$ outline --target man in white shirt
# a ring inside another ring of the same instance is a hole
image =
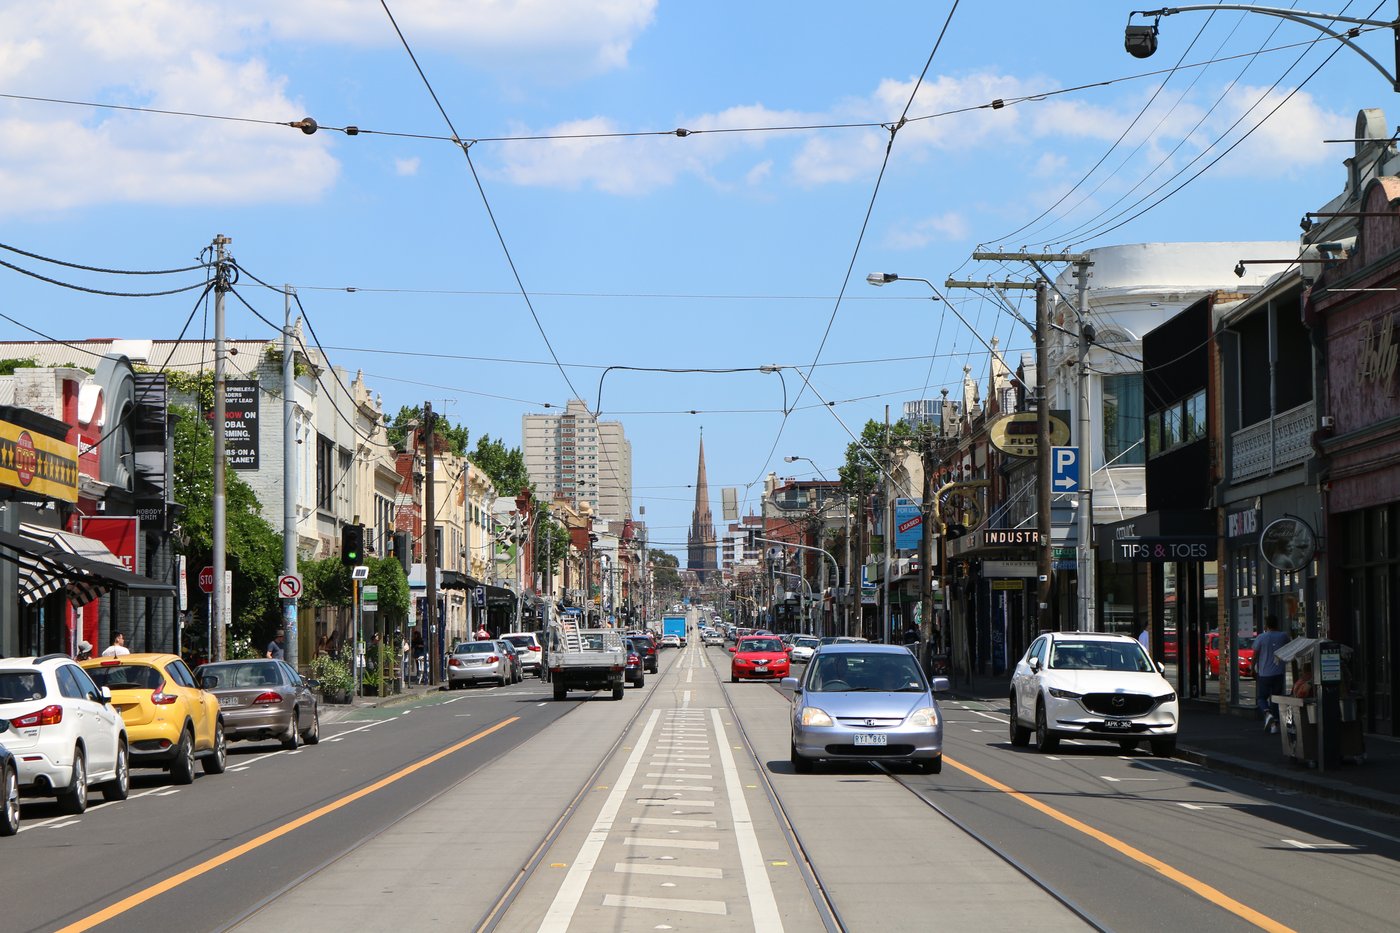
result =
[[[1151,639],[1149,626],[1144,626],[1137,639],[1144,651],[1151,655]]]
[[[113,635],[111,644],[102,652],[102,656],[107,657],[118,657],[129,654],[130,650],[125,645],[124,633],[117,631]]]

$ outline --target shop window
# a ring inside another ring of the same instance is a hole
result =
[[[1134,373],[1104,376],[1102,380],[1103,441],[1105,462],[1117,464],[1142,464],[1145,460],[1143,448],[1143,391],[1141,374]]]

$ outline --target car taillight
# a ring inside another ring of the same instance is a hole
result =
[[[10,720],[11,726],[24,728],[59,724],[63,717],[63,708],[57,704],[47,706],[33,713]]]
[[[498,663],[500,660],[500,656],[493,654],[487,658],[487,663]]]
[[[151,694],[151,703],[158,705],[170,705],[177,702],[178,697],[173,694],[168,694],[164,692],[165,682],[163,679],[161,685]]]
[[[463,666],[463,662],[459,658],[455,657],[451,657],[449,660],[449,667],[459,667]]]
[[[119,666],[122,662],[117,659],[112,659],[108,660],[104,660],[100,662],[100,667],[108,667]]]
[[[283,697],[278,693],[270,691],[261,694],[253,700],[253,705],[274,705],[279,704],[283,701]]]
[[[540,646],[536,645],[528,645],[528,650],[532,652],[539,652],[542,650]]]

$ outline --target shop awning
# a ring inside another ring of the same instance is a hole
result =
[[[24,523],[19,534],[0,531],[0,546],[13,551],[13,555],[0,552],[0,558],[12,560],[18,567],[18,597],[26,604],[35,603],[63,589],[73,606],[83,605],[116,587],[143,595],[171,595],[175,590],[173,585],[126,571],[116,557],[100,542],[63,531]]]

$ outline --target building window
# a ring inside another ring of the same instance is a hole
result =
[[[1144,434],[1142,413],[1143,394],[1141,373],[1103,376],[1102,385],[1104,463],[1117,465],[1142,464],[1146,461],[1142,443]]]
[[[332,473],[334,454],[334,446],[330,439],[318,435],[317,440],[316,471],[316,500],[318,509],[332,510],[332,504],[334,481]]]
[[[1204,389],[1189,397],[1175,402],[1163,409],[1149,414],[1147,418],[1147,439],[1149,456],[1155,456],[1181,446],[1204,440],[1207,436],[1206,394]]]

